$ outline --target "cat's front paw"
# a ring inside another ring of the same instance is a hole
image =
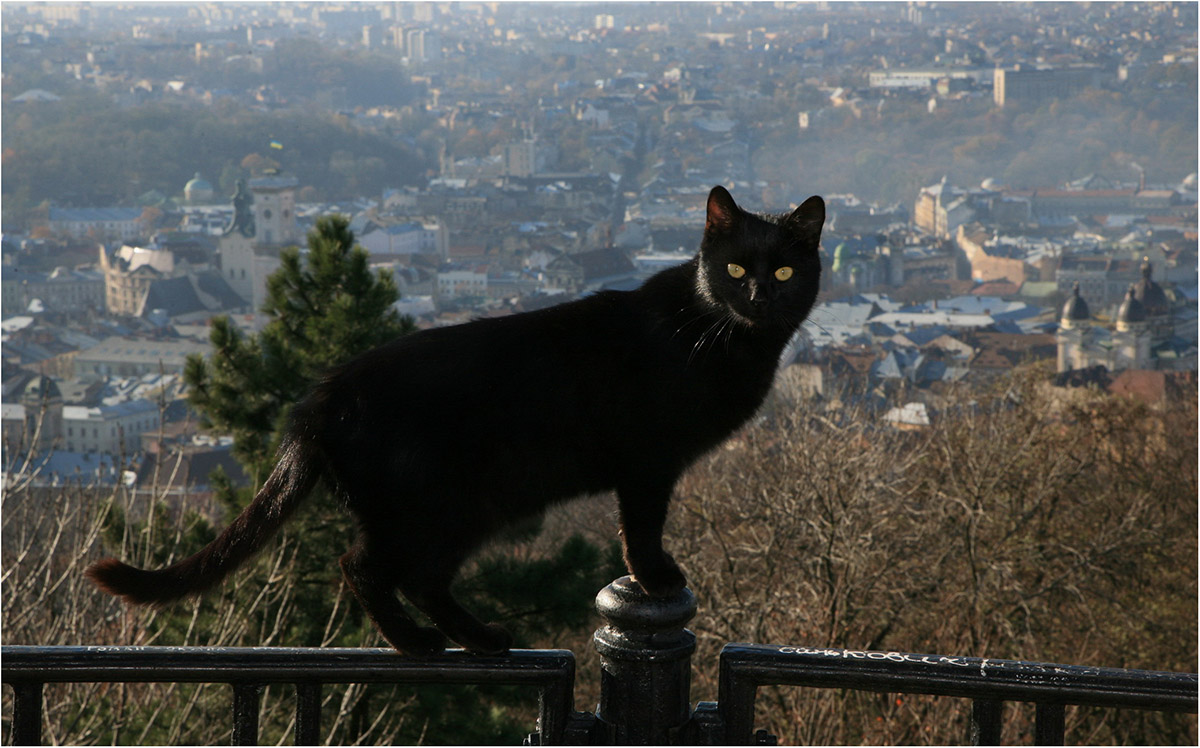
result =
[[[663,562],[650,568],[636,570],[633,575],[633,579],[639,584],[646,593],[654,597],[667,597],[677,594],[685,588],[687,582],[686,577],[670,555],[663,553]]]

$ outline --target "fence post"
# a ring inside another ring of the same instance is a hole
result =
[[[690,714],[690,657],[695,648],[695,636],[683,626],[696,614],[695,596],[687,588],[668,598],[651,598],[627,575],[611,583],[597,595],[596,606],[605,623],[595,632],[594,641],[601,658],[601,694],[597,716],[610,732],[609,739],[614,745],[663,745],[672,743],[679,729],[688,721]]]
[[[262,685],[255,683],[233,683],[233,699],[232,703],[233,725],[231,740],[231,745],[258,745],[259,709],[262,690]]]
[[[12,728],[12,745],[42,745],[43,684],[39,682],[19,682],[13,684],[14,694]]]

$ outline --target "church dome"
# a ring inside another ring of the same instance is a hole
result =
[[[1146,319],[1146,312],[1144,307],[1140,301],[1136,298],[1135,286],[1131,285],[1123,301],[1118,310],[1116,319],[1118,323],[1129,323],[1144,322]]]
[[[1166,296],[1161,287],[1151,279],[1151,265],[1147,259],[1141,267],[1142,279],[1133,285],[1134,294],[1143,307],[1146,315],[1152,317],[1169,315],[1169,304]]]
[[[207,181],[202,178],[198,171],[193,178],[187,182],[184,188],[184,195],[186,200],[193,203],[210,201],[215,194],[213,186]]]
[[[1086,322],[1090,320],[1090,311],[1086,301],[1081,297],[1079,284],[1076,282],[1073,287],[1071,296],[1063,307],[1061,317],[1062,321],[1070,323]]]

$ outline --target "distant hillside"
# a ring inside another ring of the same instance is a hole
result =
[[[4,106],[3,205],[5,223],[19,221],[23,212],[47,199],[73,206],[134,205],[139,197],[155,189],[167,197],[181,195],[184,184],[198,172],[214,185],[218,200],[232,193],[236,178],[271,161],[301,179],[302,188],[311,187],[311,200],[377,193],[385,187],[415,183],[427,168],[425,157],[396,139],[361,130],[345,117],[322,111],[303,110],[251,111],[222,100],[209,107],[159,102],[122,109],[103,97],[86,95],[57,101]]]
[[[753,155],[756,177],[770,181],[804,180],[809,190],[825,193],[850,192],[867,201],[911,203],[920,188],[948,176],[953,184],[977,186],[987,177],[1013,187],[1032,188],[1050,186],[1096,173],[1136,182],[1139,173],[1131,164],[1141,164],[1150,183],[1177,184],[1197,168],[1197,121],[1195,68],[1177,67],[1119,91],[1087,89],[1074,96],[1045,103],[996,108],[989,97],[940,102],[931,114],[924,99],[897,96],[864,102],[857,117],[849,106],[820,109],[811,128],[798,134],[789,115],[767,108],[762,118],[771,124]],[[1191,77],[1183,82],[1167,75]]]

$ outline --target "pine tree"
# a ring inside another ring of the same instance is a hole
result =
[[[308,236],[308,251],[303,255],[297,247],[282,251],[280,269],[267,279],[268,296],[261,311],[271,319],[259,335],[243,335],[227,317],[214,320],[210,339],[214,350],[209,361],[197,355],[188,359],[185,375],[191,407],[201,415],[203,426],[234,435],[234,455],[258,483],[270,468],[279,432],[291,404],[302,398],[317,376],[332,366],[416,328],[410,319],[399,315],[393,306],[399,295],[392,278],[384,272],[370,273],[366,251],[354,245],[354,236],[344,216],[321,217]]]
[[[220,475],[212,482],[229,518],[244,509],[273,466],[275,452],[291,405],[303,398],[316,378],[331,367],[416,328],[412,321],[394,310],[399,294],[389,274],[371,272],[366,251],[356,244],[346,217],[335,215],[319,218],[307,238],[307,252],[294,247],[282,251],[280,268],[267,279],[267,298],[260,311],[270,319],[259,334],[244,334],[227,318],[215,319],[210,337],[213,349],[210,359],[190,357],[185,372],[189,401],[205,428],[234,435],[233,454],[251,478],[251,486],[237,491]],[[341,572],[328,549],[348,548],[353,536],[349,518],[325,496],[313,496],[283,532],[284,542],[297,544],[299,614],[287,619],[290,643],[301,647],[321,644]]]

